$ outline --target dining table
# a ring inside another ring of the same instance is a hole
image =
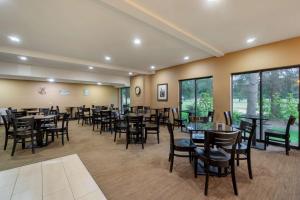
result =
[[[248,119],[252,121],[252,123],[256,128],[257,126],[257,122],[258,120],[260,124],[259,128],[260,126],[259,135],[259,140],[262,141],[262,124],[261,122],[265,120],[268,120],[268,118],[258,115],[243,115],[239,117],[241,118]],[[264,144],[258,143],[257,140],[257,132],[255,129],[254,134],[254,136],[252,140],[252,146],[257,149],[262,150],[264,150]]]
[[[48,145],[43,141],[43,132],[41,130],[41,126],[44,121],[55,118],[58,115],[30,115],[32,116],[27,116],[19,117],[19,119],[24,119],[33,118],[35,122],[35,127],[33,128],[37,131],[36,138],[36,147],[43,147]]]

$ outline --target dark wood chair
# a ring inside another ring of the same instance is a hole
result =
[[[142,149],[144,149],[144,138],[143,127],[144,129],[143,121],[143,117],[142,115],[139,115],[135,116],[126,116],[127,125],[126,142],[126,149],[128,149],[128,144],[133,143],[131,142],[137,143],[141,143],[142,145]]]
[[[142,106],[137,106],[136,109],[136,113],[142,113],[140,114],[144,113],[144,107]]]
[[[170,112],[170,108],[163,108],[163,112],[162,121],[163,124],[168,124],[169,122]]]
[[[101,122],[101,113],[100,115],[101,110],[98,108],[94,109],[92,111],[92,119],[93,131],[95,130],[95,126],[96,126],[98,130],[98,127]]]
[[[48,108],[39,108],[39,113],[46,116],[47,115],[49,115],[50,109]]]
[[[81,107],[77,107],[77,111],[76,111],[75,115],[77,119],[77,123],[79,124],[80,123],[80,119],[81,121],[83,117],[83,108],[84,110],[85,106],[79,106]]]
[[[4,144],[4,150],[6,150],[8,142],[9,139],[13,139],[13,134],[14,132],[11,120],[9,118],[7,115],[1,115],[5,129]]]
[[[286,151],[286,155],[289,155],[290,147],[290,127],[295,124],[296,119],[295,117],[291,115],[289,118],[286,128],[285,132],[283,132],[275,130],[267,129],[265,132],[265,144],[264,148],[266,149],[266,148],[269,144],[270,140],[272,142],[280,143],[284,143]]]
[[[225,111],[224,113],[225,121],[226,125],[231,126],[232,126],[233,122],[232,121],[232,116],[230,111]]]
[[[226,172],[230,168],[233,186],[235,195],[238,195],[238,191],[236,182],[235,171],[235,159],[237,139],[239,131],[230,133],[212,132],[205,132],[205,145],[204,149],[200,148],[196,148],[195,151],[194,167],[195,173],[195,177],[197,177],[198,165],[198,159],[204,163],[204,169],[206,177],[204,194],[207,195],[208,193],[208,186],[210,173],[209,169],[211,166],[219,169],[225,169]],[[231,146],[231,150],[229,154],[224,152],[222,148],[227,146]],[[212,148],[212,146],[216,146],[218,148]]]
[[[125,118],[121,115],[120,115],[116,116],[116,117],[114,121],[114,133],[115,131],[114,138],[114,143],[116,140],[117,133],[119,133],[119,138],[120,138],[122,133],[126,134],[127,132],[127,122]]]
[[[156,116],[156,119],[154,123],[152,122],[147,122],[145,125],[145,142],[147,142],[148,133],[149,134],[156,134],[157,136],[157,141],[159,145],[160,141],[159,139],[160,131],[160,120],[162,115],[161,114],[161,113]]]
[[[253,178],[251,163],[251,147],[252,141],[256,128],[257,127],[253,124],[249,122],[245,121],[242,121],[241,120],[239,129],[246,135],[248,135],[247,140],[243,142],[241,142],[241,138],[240,140],[241,135],[239,135],[239,141],[237,145],[236,146],[236,156],[237,166],[239,166],[239,161],[242,160],[247,160],[248,171],[249,177],[250,179],[254,179]],[[228,146],[223,148],[226,152],[230,153],[231,151],[231,146]]]
[[[61,125],[61,127],[52,127],[47,129],[46,132],[46,143],[48,143],[48,136],[51,136],[53,141],[54,141],[54,134],[58,135],[56,136],[61,136],[62,140],[62,145],[64,145],[64,140],[65,136],[67,137],[67,141],[69,141],[69,130],[68,126],[69,122],[69,114],[65,113],[62,118]]]
[[[196,146],[190,139],[184,138],[176,139],[174,138],[173,125],[170,123],[168,123],[168,129],[170,136],[170,148],[169,157],[170,167],[169,171],[172,172],[173,169],[174,157],[188,157],[190,162],[192,161],[192,157],[194,153],[194,148],[195,150]],[[187,154],[182,154],[185,153]],[[179,153],[181,154],[178,154]]]
[[[100,113],[100,120],[101,118],[100,125],[100,134],[102,134],[102,130],[106,131],[108,127],[112,135],[113,131],[112,126],[113,121],[112,120],[112,111],[108,110],[101,110]]]
[[[90,122],[92,121],[91,110],[90,108],[84,108],[83,107],[81,116],[82,120],[82,126],[85,124],[89,124],[89,125],[93,124]]]
[[[36,133],[34,130],[34,119],[33,117],[31,118],[23,118],[25,119],[17,118],[12,118],[13,128],[14,129],[13,134],[13,146],[11,154],[11,156],[14,156],[15,151],[17,143],[21,143],[23,144],[28,141],[25,140],[28,139],[29,139],[31,143],[31,147],[33,155],[35,153],[34,144],[34,139],[36,135]]]
[[[182,132],[183,130],[183,128],[185,124],[183,123],[187,120],[181,119],[181,117],[179,111],[179,109],[177,108],[172,108],[173,124],[173,129],[174,131],[174,127],[177,126],[179,128],[180,126],[181,130]]]

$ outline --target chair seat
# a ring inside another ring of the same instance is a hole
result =
[[[174,139],[174,146],[175,150],[182,151],[188,151],[192,150],[196,148],[196,145],[189,139],[182,138],[180,139]]]
[[[286,137],[286,133],[284,132],[275,130],[267,129],[265,132],[266,135],[273,137],[275,137],[284,139]]]
[[[158,128],[157,124],[153,123],[146,123],[145,126],[146,129],[157,129]]]
[[[200,148],[196,148],[195,150],[195,154],[200,160],[204,161],[208,161],[209,165],[217,165],[229,166],[230,155],[224,151],[220,149],[210,149],[209,156],[205,153],[204,149]]]
[[[116,123],[116,127],[120,129],[126,129],[127,127],[127,123],[125,121],[121,121]]]
[[[198,143],[204,143],[205,137],[203,133],[194,133],[192,136],[192,138],[193,142]]]
[[[236,146],[236,153],[238,154],[242,154],[247,152],[247,144],[245,143],[238,143]],[[232,146],[227,146],[222,148],[227,152],[231,152],[232,148]]]

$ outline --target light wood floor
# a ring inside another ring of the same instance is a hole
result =
[[[129,149],[125,151],[124,139],[124,135],[114,144],[112,134],[104,132],[101,136],[98,131],[93,132],[91,127],[86,125],[83,127],[74,121],[70,126],[70,142],[62,146],[59,139],[45,148],[37,149],[35,154],[31,154],[31,150],[22,150],[20,144],[18,147],[14,157],[10,157],[11,149],[11,140],[6,151],[3,151],[3,127],[0,128],[1,137],[0,138],[0,170],[4,170],[71,154],[77,153],[107,198],[108,199],[132,200],[136,199],[141,200],[149,199],[153,200],[158,199],[186,200],[203,199],[267,199],[277,200],[278,199],[300,199],[300,152],[295,150],[291,151],[290,156],[285,156],[283,148],[271,148],[267,151],[252,150],[254,180],[249,180],[247,172],[247,165],[243,161],[237,169],[237,178],[239,193],[238,197],[234,196],[230,177],[220,178],[210,178],[208,198],[204,196],[204,177],[199,176],[196,180],[193,175],[193,169],[186,158],[175,158],[173,173],[169,173],[168,151],[169,149],[169,136],[166,128],[162,128],[161,132],[161,143],[157,144],[155,136],[148,136],[148,141],[143,151],[140,145],[129,145]],[[176,137],[188,137],[186,134],[176,131]]]

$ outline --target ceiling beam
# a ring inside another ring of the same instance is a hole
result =
[[[28,50],[27,49],[13,48],[5,46],[0,46],[0,53],[10,54],[17,55],[21,55],[34,58],[43,59],[45,60],[58,62],[67,63],[71,64],[82,65],[82,67],[92,66],[95,68],[99,68],[117,71],[122,72],[131,72],[139,74],[151,74],[153,73],[145,70],[141,70],[132,68],[128,68],[120,66],[114,65],[110,65],[102,63],[85,60],[75,58],[67,57],[51,54]]]
[[[133,1],[131,0],[99,0],[102,2],[116,9],[117,10],[122,12],[157,29],[166,33],[199,49],[211,55],[219,57],[224,56],[223,52],[210,44],[206,42],[202,39],[190,33],[179,27],[175,24],[165,19]]]

